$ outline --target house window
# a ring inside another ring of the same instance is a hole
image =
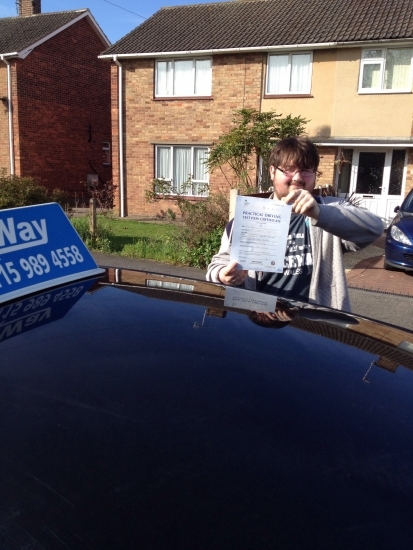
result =
[[[408,48],[390,49],[382,48],[380,49],[374,49],[364,50],[361,62],[360,75],[359,92],[407,92],[411,91],[412,83],[412,62],[413,48]]]
[[[208,173],[206,163],[209,151],[207,147],[189,146],[168,146],[156,146],[156,167],[155,171],[157,179],[161,179],[171,183],[172,194],[183,194],[191,196],[208,196]]]
[[[97,188],[99,184],[99,179],[98,174],[87,174],[87,186],[88,190]]]
[[[353,149],[343,149],[340,154],[339,161],[340,159],[340,163],[338,166],[338,182],[337,189],[339,194],[349,194],[352,167],[353,153]]]
[[[357,178],[355,192],[358,194],[375,195],[379,195],[382,193],[383,185],[383,180],[386,158],[386,152],[378,152],[364,151],[359,154]]]
[[[405,160],[406,154],[406,150],[393,150],[392,155],[390,172],[389,187],[388,195],[401,195],[404,171]]]
[[[211,58],[203,59],[186,59],[166,60],[156,61],[156,97],[162,97],[177,96],[181,97],[192,96],[211,96],[212,73],[211,68]]]
[[[106,141],[102,142],[102,160],[103,165],[110,165],[111,163],[111,145],[110,141]]]
[[[295,94],[309,94],[311,90],[312,58],[312,53],[293,53],[288,54],[268,55],[268,63],[266,93],[268,95]]]

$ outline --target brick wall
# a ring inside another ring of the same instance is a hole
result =
[[[10,172],[9,146],[8,133],[8,108],[0,101],[0,172],[4,167],[8,175]],[[7,97],[7,69],[5,64],[0,61],[0,97]]]
[[[49,188],[60,188],[82,201],[89,201],[84,184],[87,174],[96,170],[103,181],[111,180],[111,166],[102,165],[102,141],[111,139],[110,103],[110,64],[96,58],[104,46],[86,19],[82,19],[35,49],[26,59],[17,61],[13,84],[13,95],[16,175],[31,176]]]
[[[201,143],[210,144],[230,128],[234,110],[244,108],[253,108],[259,110],[260,104],[263,62],[263,54],[214,55],[212,71],[212,99],[178,99],[154,100],[154,59],[122,61],[124,76],[124,105],[126,105],[124,117],[125,177],[126,215],[139,215],[145,217],[153,217],[162,210],[177,209],[172,201],[164,200],[155,204],[148,204],[145,200],[145,191],[154,177],[154,145],[162,143],[179,144]],[[118,132],[117,107],[117,72],[114,66],[112,72],[112,130],[114,138],[113,159],[114,167],[118,154],[115,136]],[[223,189],[229,193],[229,185],[220,172],[216,171],[210,175],[210,185],[212,190]],[[116,178],[118,170],[113,170]]]
[[[338,147],[319,147],[320,162],[319,169],[322,174],[317,179],[316,185],[330,185],[334,186],[335,180],[335,174],[336,166],[334,163],[338,153]]]
[[[19,15],[22,16],[30,16],[34,14],[40,14],[41,12],[41,0],[18,0],[19,11]]]

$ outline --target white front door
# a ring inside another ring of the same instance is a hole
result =
[[[406,149],[401,149],[361,149],[343,150],[343,157],[347,163],[338,179],[339,196],[351,195],[362,206],[381,217],[387,226],[394,216],[394,208],[401,204],[404,193],[406,166]],[[346,185],[345,179],[349,180]]]

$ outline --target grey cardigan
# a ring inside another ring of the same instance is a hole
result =
[[[370,244],[383,234],[384,226],[380,218],[368,211],[350,204],[337,202],[329,204],[319,204],[320,212],[318,221],[311,219],[310,228],[313,262],[313,269],[308,301],[324,306],[346,311],[351,311],[343,258],[343,251],[356,251]],[[213,257],[207,269],[206,280],[219,283],[218,272],[229,263],[231,242],[229,237],[224,230],[220,250]],[[249,271],[243,287],[252,290],[256,290],[256,271]]]

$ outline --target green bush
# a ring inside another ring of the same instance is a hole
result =
[[[202,268],[206,268],[210,262],[212,257],[219,249],[223,232],[221,228],[218,227],[213,229],[197,239],[191,239],[191,242],[184,241],[182,259],[182,263],[195,267]]]
[[[263,175],[268,174],[270,153],[274,145],[283,138],[300,135],[304,133],[307,120],[299,116],[294,117],[290,114],[283,118],[274,111],[260,112],[253,109],[242,109],[234,111],[233,124],[229,131],[219,137],[218,141],[212,145],[207,162],[209,172],[219,168],[231,187],[240,188],[244,194],[259,191],[257,185],[262,187],[264,182],[257,179],[257,162],[260,157],[263,164]],[[232,182],[228,177],[227,172],[223,170],[223,166],[229,166],[233,176]]]
[[[203,200],[195,203],[181,197],[178,202],[184,224],[182,233],[183,259],[183,263],[196,267],[205,268],[209,263],[212,257],[219,249],[222,233],[228,221],[229,205],[229,200],[223,195],[218,193],[212,194]]]
[[[198,202],[194,202],[182,197],[178,200],[178,204],[185,227],[188,241],[197,241],[208,233],[217,228],[224,229],[228,221],[229,207],[229,199],[220,193],[215,193]]]
[[[111,252],[111,241],[113,236],[108,223],[105,218],[98,216],[97,221],[97,226],[95,234],[92,234],[90,230],[90,224],[89,217],[75,217],[71,218],[72,224],[87,247],[93,250],[107,253]]]
[[[7,175],[4,169],[0,171],[0,209],[12,208],[32,205],[53,202],[58,202],[63,208],[67,202],[67,196],[65,192],[59,189],[55,189],[51,192],[45,187],[37,183],[34,179],[23,177]]]

